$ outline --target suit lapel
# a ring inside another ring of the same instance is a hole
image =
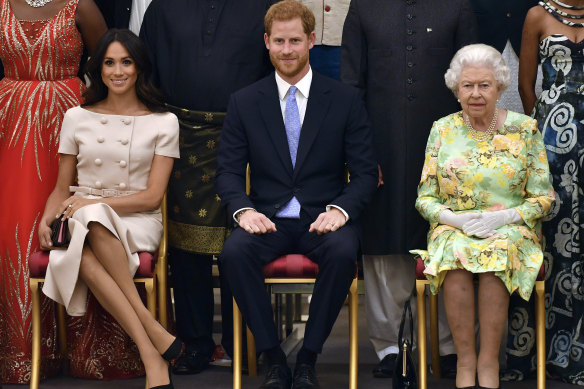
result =
[[[262,94],[261,101],[259,106],[261,114],[266,126],[266,128],[278,154],[287,172],[292,176],[293,169],[288,144],[285,127],[280,104],[275,76],[266,78],[266,84],[258,90]]]
[[[300,136],[296,162],[294,170],[294,176],[296,176],[309,153],[311,147],[321,127],[330,105],[330,90],[327,88],[323,78],[313,71],[313,77],[310,90],[309,97]]]

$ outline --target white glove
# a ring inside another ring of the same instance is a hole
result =
[[[464,233],[470,236],[475,236],[483,239],[492,236],[498,228],[508,224],[521,224],[523,221],[517,210],[513,209],[508,209],[506,210],[479,213],[480,217],[469,221],[464,224],[462,229]]]
[[[479,217],[480,213],[462,213],[456,214],[447,208],[446,210],[442,211],[439,217],[440,224],[448,225],[462,230],[464,224],[476,219]]]

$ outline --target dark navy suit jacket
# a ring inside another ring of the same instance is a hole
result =
[[[274,73],[263,79],[233,94],[230,99],[219,146],[216,185],[219,196],[230,214],[242,208],[253,208],[271,218],[295,195],[303,208],[314,220],[330,204],[337,205],[347,212],[351,220],[356,220],[375,190],[377,181],[377,163],[374,158],[371,130],[360,92],[355,88],[325,77],[313,71],[313,76],[300,137],[295,168],[292,165]],[[245,173],[248,162],[251,170],[251,194],[247,196],[245,190]],[[350,173],[350,183],[345,180],[346,168]]]

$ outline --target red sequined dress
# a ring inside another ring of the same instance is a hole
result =
[[[31,299],[28,283],[28,256],[39,249],[37,228],[48,196],[54,187],[58,170],[58,145],[62,119],[67,109],[80,104],[84,85],[77,75],[84,43],[74,21],[78,0],[70,0],[52,19],[37,21],[16,20],[8,0],[0,0],[0,59],[4,67],[5,77],[0,80],[0,383],[28,383],[30,378],[31,336]],[[69,318],[68,351],[72,374],[80,377],[110,379],[129,377],[143,374],[143,368],[135,346],[115,321],[91,298],[88,307],[88,314],[79,318]],[[41,356],[41,378],[57,373],[62,361],[57,345],[53,302],[42,295],[41,303],[42,325]]]

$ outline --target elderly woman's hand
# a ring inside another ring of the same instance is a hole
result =
[[[462,230],[464,224],[469,222],[478,218],[480,214],[478,213],[470,213],[472,212],[464,213],[460,213],[456,214],[447,208],[446,210],[442,211],[439,218],[440,224],[450,225],[451,226]]]
[[[522,222],[522,219],[519,213],[514,209],[508,209],[506,210],[480,213],[478,218],[469,221],[464,224],[462,229],[464,233],[470,236],[475,236],[484,239],[494,235],[496,230],[501,227],[508,224],[516,224]]]

